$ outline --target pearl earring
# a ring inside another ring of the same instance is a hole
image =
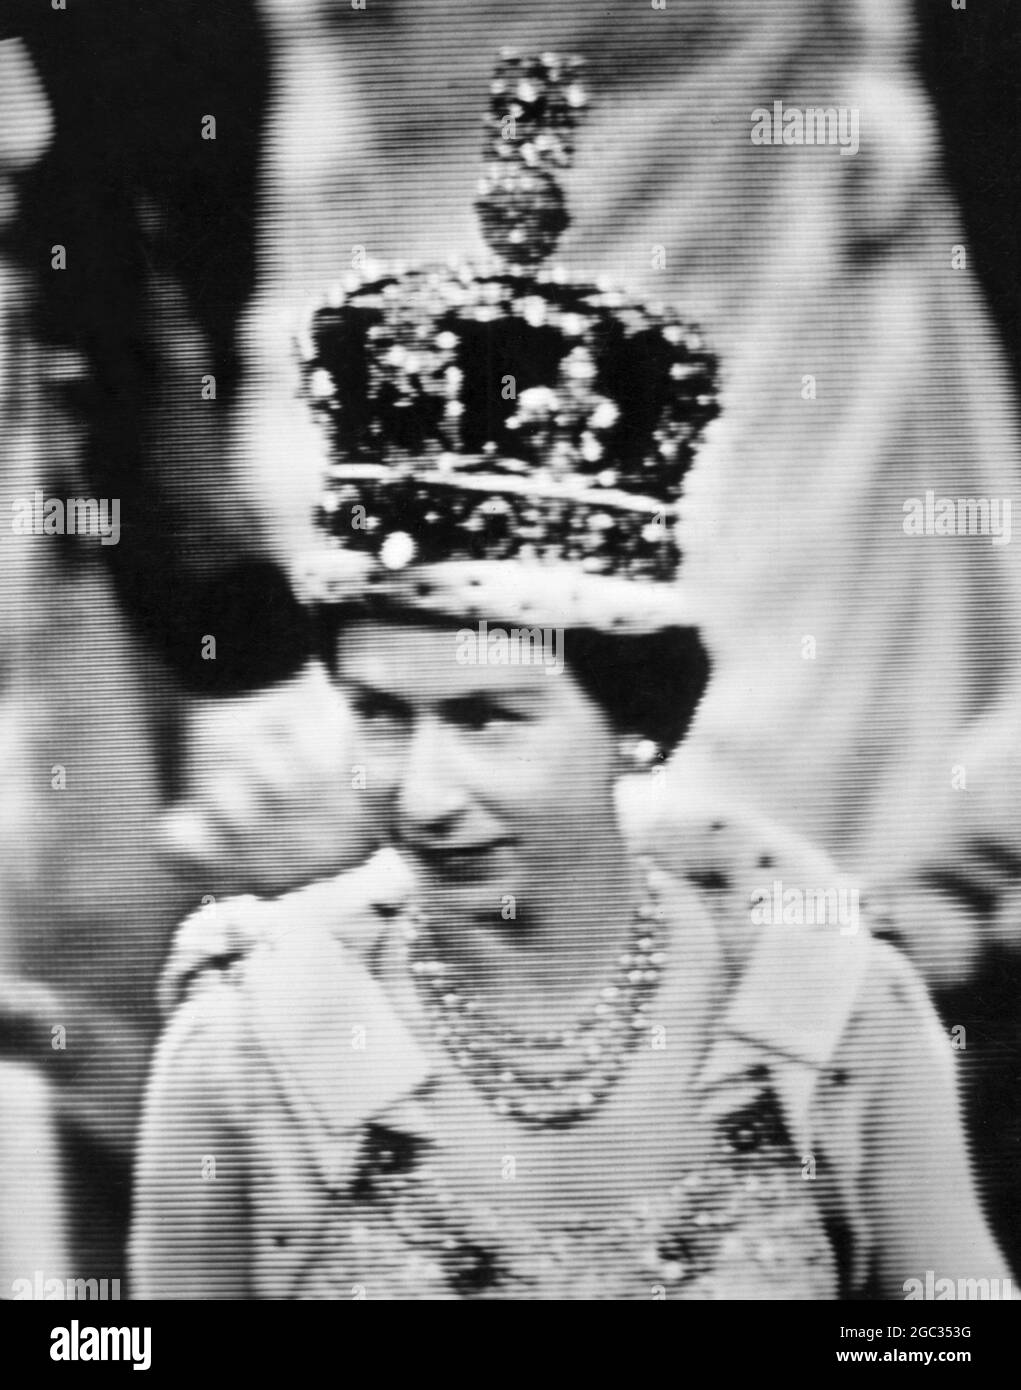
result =
[[[657,762],[661,760],[662,755],[659,745],[654,741],[646,738],[630,737],[622,740],[619,747],[621,756],[624,760],[633,770],[638,772],[647,771]]]

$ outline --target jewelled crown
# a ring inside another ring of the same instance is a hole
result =
[[[574,131],[587,103],[578,60],[547,55],[529,60],[504,51],[492,82],[477,212],[494,261],[483,268],[465,264],[352,276],[313,312],[299,344],[304,394],[327,431],[330,461],[317,518],[332,546],[304,559],[298,583],[312,600],[345,602],[374,589],[417,607],[460,615],[651,631],[676,619],[679,552],[675,526],[683,482],[705,428],[718,412],[715,360],[694,327],[668,311],[644,307],[605,284],[572,284],[561,270],[544,266],[569,221],[558,174],[571,164]]]

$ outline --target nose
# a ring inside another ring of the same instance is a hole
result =
[[[441,722],[431,717],[423,717],[416,722],[398,778],[396,811],[399,834],[412,839],[440,839],[453,828],[467,805],[467,792],[460,770],[456,741]]]

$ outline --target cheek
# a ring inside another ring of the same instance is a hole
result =
[[[519,738],[508,752],[503,780],[509,796],[529,814],[555,816],[585,812],[597,814],[601,806],[611,804],[617,767],[615,743],[602,726],[590,728],[586,719],[538,725],[527,737]]]
[[[399,733],[384,731],[356,722],[349,746],[348,766],[353,784],[357,786],[369,812],[375,814],[383,813],[392,801],[400,783],[406,758],[406,741]]]
[[[563,750],[554,774],[559,793],[558,801],[574,813],[597,814],[612,804],[616,763],[603,755],[603,749],[578,743]]]

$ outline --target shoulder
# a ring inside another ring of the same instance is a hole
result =
[[[688,787],[668,769],[661,776],[624,779],[620,786],[619,811],[625,835],[637,846],[653,854],[675,872],[704,878],[708,887],[721,890],[756,878],[773,869],[793,865],[801,870],[833,865],[829,856],[812,842],[746,804],[732,800],[717,800],[696,785]]]
[[[154,1084],[183,1069],[196,1076],[205,1062],[231,1094],[244,1089],[245,1076],[254,1071],[292,1111],[333,1131],[342,1130],[422,1079],[422,1056],[372,973],[369,962],[374,948],[392,926],[410,887],[410,875],[397,855],[383,850],[360,868],[273,900],[243,898],[207,905],[181,924],[164,977],[161,998],[172,1016],[160,1047]]]
[[[718,1019],[702,1082],[712,1087],[756,1065],[767,1064],[798,1128],[805,1130],[812,1096],[836,1069],[853,1069],[858,1076],[872,1075],[881,1053],[867,1049],[871,1023],[883,1018],[886,1028],[898,1027],[896,996],[911,1001],[904,1017],[929,1019],[932,1010],[910,964],[869,933],[867,896],[857,881],[839,870],[829,855],[797,834],[743,807],[686,800],[666,789],[632,806],[633,816],[624,822],[635,848],[698,895],[716,941],[726,979],[726,1001]]]
[[[269,958],[278,963],[320,955],[339,962],[347,952],[356,955],[372,947],[388,919],[395,914],[406,899],[411,877],[403,861],[393,851],[383,850],[355,869],[270,900],[247,895],[221,900],[210,899],[183,921],[176,934],[159,985],[159,1000],[163,1013],[169,1014],[216,979],[238,983],[264,968]]]
[[[631,824],[636,844],[662,867],[701,893],[731,972],[733,985],[727,1016],[734,1028],[819,1065],[831,1063],[844,1073],[873,1077],[888,1070],[909,1051],[941,1078],[953,1071],[950,1050],[926,988],[913,964],[895,947],[870,935],[868,886],[840,869],[827,853],[798,834],[746,808],[732,805],[720,808],[693,798],[686,804],[677,793],[665,793],[653,804],[636,807]]]
[[[649,856],[659,868],[688,884],[698,894],[708,910],[729,964],[739,972],[766,935],[786,939],[793,954],[806,949],[809,936],[848,940],[864,932],[867,909],[866,893],[853,876],[843,873],[826,852],[795,832],[741,804],[719,803],[672,784],[668,773],[650,796],[636,785],[625,789],[620,805],[623,828],[635,851]],[[812,951],[813,958],[822,960],[822,953]],[[834,959],[846,953],[833,951]]]

